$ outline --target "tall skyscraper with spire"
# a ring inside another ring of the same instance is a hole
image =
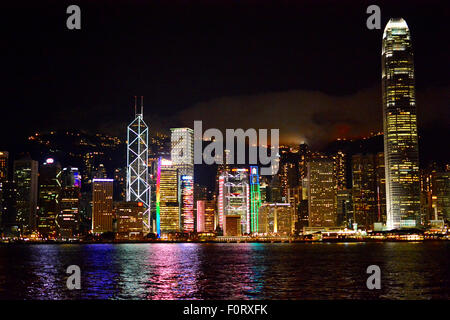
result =
[[[143,118],[143,99],[141,96],[141,106],[139,114],[136,108],[136,98],[135,101],[135,119],[128,125],[127,132],[127,176],[126,201],[142,202],[146,209],[143,214],[143,225],[144,232],[149,232],[151,224],[150,203],[150,185],[148,167],[148,128]]]
[[[414,227],[420,225],[420,193],[418,147],[417,120],[415,94],[415,83],[413,54],[410,31],[406,22],[403,18],[391,18],[384,29],[382,44],[382,82],[384,142],[386,182],[387,220],[387,228],[391,229],[403,227]]]

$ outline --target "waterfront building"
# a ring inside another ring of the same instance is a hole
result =
[[[353,202],[355,222],[359,228],[372,230],[374,222],[381,222],[378,220],[377,199],[377,189],[375,157],[373,154],[357,154],[352,156],[352,202]]]
[[[450,171],[436,171],[438,172],[433,172],[432,177],[432,220],[442,220],[448,223],[450,222]]]
[[[165,234],[176,233],[181,231],[181,221],[179,209],[178,184],[179,183],[178,176],[178,169],[173,166],[171,160],[161,159],[159,161],[157,180],[157,186],[156,209],[157,219],[156,217],[157,232],[158,236]]]
[[[113,231],[113,179],[93,179],[92,182],[92,229],[93,233],[98,234]]]
[[[143,235],[143,223],[142,221],[144,212],[146,210],[142,202],[131,202],[122,201],[114,203],[114,215],[116,222],[116,238],[120,240],[132,240],[141,239]]]
[[[352,197],[352,189],[345,189],[343,190],[337,190],[336,200],[337,204],[337,226],[347,228],[353,228],[353,224],[355,220],[354,217],[354,211]]]
[[[386,197],[386,186],[385,171],[385,167],[384,160],[385,162],[385,157],[383,152],[376,153],[375,160],[376,186],[376,191],[377,213],[377,221],[381,222],[385,225],[387,220]]]
[[[190,128],[171,128],[171,158],[172,164],[174,168],[178,169],[178,173],[180,177],[183,175],[194,177],[194,131]]]
[[[79,212],[81,195],[81,177],[78,168],[72,167],[65,167],[60,173],[61,190],[59,212],[56,220],[57,224],[58,236],[63,239],[69,239],[74,237],[78,234],[80,218]]]
[[[59,179],[61,168],[60,164],[52,158],[48,158],[40,167],[38,180],[39,186],[38,209],[38,225],[37,227],[39,232],[43,238],[57,238],[57,231],[56,218],[60,209],[59,204],[61,189],[61,183]]]
[[[258,223],[258,234],[283,235],[289,235],[293,233],[295,224],[294,221],[295,216],[294,209],[291,204],[287,203],[266,203],[261,206],[260,211]]]
[[[336,205],[335,201],[336,195],[334,173],[334,161],[326,158],[317,158],[315,159],[311,159],[308,163],[308,174],[307,178],[308,184],[308,211],[309,227],[332,227],[336,226]]]
[[[231,214],[229,215],[225,215],[224,218],[224,224],[223,235],[226,236],[241,236],[242,234],[241,219],[241,215],[239,214]]]
[[[299,217],[300,219],[300,204],[303,199],[303,189],[301,185],[294,187],[288,189],[287,202],[288,203],[290,204],[294,211],[294,220],[295,230],[299,231],[300,229],[301,231]]]
[[[127,167],[126,190],[126,201],[142,202],[145,208],[143,219],[144,228],[145,232],[149,232],[151,228],[151,213],[150,202],[151,198],[150,193],[151,193],[150,180],[148,169],[149,165],[148,142],[148,136],[149,132],[148,127],[144,120],[142,97],[141,98],[141,105],[140,112],[138,113],[135,105],[135,119],[127,126]]]
[[[16,192],[15,194],[16,198],[15,204],[16,212],[16,222],[20,229],[22,234],[29,234],[36,230],[37,225],[38,175],[38,162],[30,159],[20,159],[14,161],[13,173]]]
[[[259,209],[261,205],[261,196],[259,178],[259,171],[257,166],[250,166],[250,210],[251,232],[258,232],[258,217]]]
[[[240,215],[241,230],[241,234],[250,233],[251,229],[250,220],[250,195],[249,176],[248,169],[244,168],[234,168],[229,172],[224,172],[219,178],[219,190],[218,203],[219,227],[225,232],[223,224],[224,224],[224,217],[228,215]]]
[[[382,44],[382,85],[383,107],[384,144],[386,183],[387,229],[393,229],[404,227],[416,227],[420,225],[420,194],[418,149],[417,116],[415,93],[415,81],[413,55],[410,30],[404,18],[391,18],[384,29]]]
[[[215,201],[211,200],[197,200],[197,232],[205,232],[210,233],[214,232],[215,226]]]
[[[180,198],[179,203],[180,205],[181,231],[186,233],[190,233],[194,232],[194,186],[193,177],[188,175],[181,175],[179,183],[180,188],[179,192]]]

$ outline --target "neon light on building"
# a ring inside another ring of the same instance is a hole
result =
[[[218,201],[219,217],[219,223],[222,222],[222,230],[224,231],[225,217],[230,215],[234,216],[239,214],[240,218],[241,228],[240,233],[250,233],[251,228],[250,225],[250,190],[248,180],[249,176],[248,173],[248,169],[233,169],[231,173],[225,172],[219,177],[219,197]],[[224,210],[221,212],[221,207]]]
[[[218,207],[219,228],[223,230],[223,224],[224,208],[223,197],[224,185],[224,181],[225,179],[223,175],[222,174],[219,178],[219,188]]]
[[[250,166],[250,210],[251,218],[250,216],[251,226],[251,233],[258,233],[258,219],[259,209],[261,205],[261,197],[259,180],[258,167],[256,166]]]
[[[151,224],[150,198],[150,185],[148,167],[148,127],[144,121],[143,116],[143,107],[142,104],[140,113],[135,112],[135,119],[127,126],[127,177],[126,200],[128,201],[143,202],[146,209],[144,212],[143,217],[144,232],[149,232]]]
[[[160,188],[161,170],[162,160],[161,156],[158,160],[157,175],[156,194],[156,229],[158,238],[159,238],[161,234],[160,225]]]
[[[193,176],[183,175],[181,177],[181,226],[183,232],[194,232],[194,187]]]

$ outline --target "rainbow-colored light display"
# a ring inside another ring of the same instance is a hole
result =
[[[181,177],[181,195],[182,199],[181,203],[182,205],[181,212],[182,224],[182,228],[183,232],[194,232],[194,185],[193,176],[183,175]]]
[[[161,156],[158,160],[157,175],[156,194],[156,225],[158,239],[161,235],[160,222],[160,186],[161,170],[162,160]]]
[[[251,233],[258,233],[258,215],[261,204],[261,197],[259,180],[258,167],[256,166],[250,166],[250,201],[251,223]]]

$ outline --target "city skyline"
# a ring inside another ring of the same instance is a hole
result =
[[[282,171],[265,180],[265,200],[263,201],[257,167],[217,166],[216,188],[212,198],[218,202],[215,222],[217,234],[227,235],[227,226],[240,236],[259,233],[259,209],[264,202],[299,204],[307,200],[308,228],[361,227],[365,230],[411,228],[428,225],[433,221],[447,220],[446,209],[433,220],[431,210],[421,208],[429,204],[422,197],[421,192],[428,192],[421,181],[426,173],[424,165],[419,174],[418,117],[416,105],[416,82],[411,33],[404,18],[391,18],[385,26],[381,41],[382,108],[373,114],[382,115],[383,132],[370,132],[371,136],[384,136],[384,151],[377,150],[372,154],[349,153],[340,147],[333,152],[311,152],[302,147],[319,141],[306,136],[292,147],[282,145],[278,155]],[[40,236],[54,238],[65,233],[74,235],[76,231],[71,224],[78,224],[79,198],[91,183],[93,196],[101,181],[109,180],[107,209],[103,214],[96,208],[105,206],[103,198],[92,197],[92,230],[94,234],[110,232],[118,228],[113,226],[113,205],[114,185],[119,188],[119,201],[135,202],[143,207],[143,234],[155,233],[158,238],[167,233],[194,233],[197,228],[195,211],[198,197],[195,193],[195,176],[205,177],[204,173],[194,175],[194,131],[189,127],[170,127],[170,138],[163,135],[150,137],[150,130],[159,118],[152,118],[148,126],[144,119],[143,95],[138,109],[135,95],[134,118],[127,127],[126,152],[126,173],[123,164],[113,167],[105,166],[108,154],[98,150],[80,155],[84,162],[79,185],[62,186],[60,174],[75,171],[79,177],[78,168],[62,167],[58,160],[48,156],[43,164],[39,180],[37,226]],[[229,100],[228,105],[222,105],[223,101],[218,103],[219,113],[202,111],[202,117],[212,113],[215,119],[226,120],[227,126],[239,124],[242,118],[246,119],[248,111],[257,117],[263,116],[267,124],[280,122],[275,115],[284,114],[275,107],[267,107],[264,102],[244,107]],[[322,115],[314,121],[327,121],[331,115],[337,117],[327,125],[340,135],[335,141],[351,139],[346,117],[332,113]],[[18,231],[22,234],[34,224],[33,219],[17,208]],[[23,183],[26,195],[32,188],[28,176],[9,181],[7,176],[1,179],[12,192],[17,182]],[[299,232],[302,219],[306,217],[300,208],[293,208],[296,218],[292,217],[292,232]],[[95,134],[102,140],[101,145],[114,148],[122,143],[118,138]],[[339,195],[344,202],[350,198],[352,218],[345,205],[339,204],[337,191],[345,191]],[[187,119],[198,116],[198,111],[189,108],[183,111]],[[236,115],[232,118],[221,114],[220,110],[232,111]],[[80,211],[82,217],[89,217],[89,206]],[[363,115],[353,111],[361,122],[369,121]],[[40,140],[40,133],[35,133],[28,140]],[[9,151],[5,151],[6,161],[3,166],[9,167],[8,159]],[[320,141],[322,133],[318,128],[314,133]],[[79,144],[90,145],[82,137]],[[284,97],[278,96],[273,102],[277,103]],[[448,163],[444,162],[447,166],[437,170],[448,170]],[[32,204],[30,200],[24,204],[25,208]],[[97,223],[105,216],[107,222]],[[6,206],[2,211],[15,210]],[[110,176],[113,168],[115,180]],[[8,191],[2,199],[6,201]],[[343,114],[349,111],[344,107]],[[157,150],[152,149],[156,142]]]
[[[448,41],[449,4],[435,0],[360,2],[348,0],[216,0],[154,0],[80,1],[70,4],[57,1],[26,2],[5,4],[7,31],[4,54],[6,76],[2,80],[5,89],[0,124],[0,300],[148,300],[142,307],[171,317],[255,317],[282,319],[307,310],[295,300],[366,300],[449,299],[450,199],[450,131]],[[310,310],[324,317],[349,314],[349,304],[334,303],[328,309],[321,301]],[[94,314],[115,313],[114,304],[102,306]],[[282,317],[281,312],[294,307],[290,314]],[[139,302],[135,301],[131,310],[139,311]],[[162,304],[157,300],[184,300]],[[407,308],[398,308],[401,318]]]

